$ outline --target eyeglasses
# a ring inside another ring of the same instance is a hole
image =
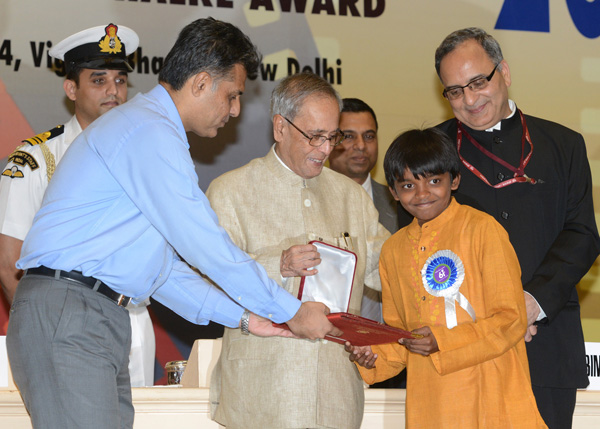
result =
[[[476,92],[485,89],[488,85],[490,81],[493,77],[495,72],[499,65],[499,62],[488,76],[484,77],[477,78],[473,80],[466,85],[462,86],[456,86],[444,89],[443,96],[449,100],[455,100],[461,98],[464,94],[464,88],[468,88],[472,91]]]
[[[300,129],[291,121],[285,117],[282,116],[285,120],[304,136],[308,141],[309,145],[316,147],[321,147],[327,140],[332,148],[338,146],[344,139],[344,135],[338,128],[334,133],[334,134],[328,137],[322,135],[318,135],[310,136]]]

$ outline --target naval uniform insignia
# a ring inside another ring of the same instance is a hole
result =
[[[15,165],[16,166],[11,166],[13,167],[9,169],[7,168],[2,174],[2,176],[10,177],[11,179],[14,178],[23,178],[24,176],[23,172]]]
[[[22,143],[28,144],[34,146],[43,143],[64,133],[64,125],[59,125],[51,130],[41,133],[31,138],[22,141]]]
[[[49,182],[55,170],[55,158],[46,144],[47,141],[59,136],[63,134],[65,130],[62,124],[50,130],[42,133],[22,141],[23,144],[16,149],[9,157],[8,161],[23,167],[28,164],[32,171],[39,168],[39,164],[33,156],[29,153],[20,149],[27,145],[33,146],[37,146],[41,149],[46,165],[46,174]],[[23,172],[17,168],[16,171],[9,169],[4,170],[2,175],[14,178],[16,177],[23,178],[24,176]]]
[[[9,156],[8,161],[18,165],[22,166],[28,165],[33,171],[40,167],[38,163],[32,155],[24,151],[16,150]],[[2,173],[5,175],[6,171]]]
[[[105,29],[106,35],[99,42],[100,52],[103,52],[111,54],[120,53],[122,50],[122,44],[120,38],[117,36],[118,28],[115,24],[109,24]]]

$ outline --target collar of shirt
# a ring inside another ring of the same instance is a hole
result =
[[[296,173],[284,163],[278,155],[275,149],[275,143],[272,147],[270,152],[272,152],[274,156],[272,167],[274,163],[276,166],[281,166],[284,168],[281,170],[276,167],[276,174],[280,180],[282,180],[291,185],[298,186],[305,188],[317,186],[318,180],[320,174],[315,177],[308,179],[303,178]]]
[[[65,136],[65,141],[67,141],[72,142],[82,131],[81,125],[79,123],[75,115],[73,115],[69,122],[68,122],[64,125],[65,129],[65,134],[69,134]]]
[[[283,166],[289,171],[292,172],[292,171],[280,158],[277,153],[275,149],[275,144],[276,146],[275,142],[272,146],[272,150],[276,158],[281,164]]]
[[[515,114],[516,110],[516,105],[514,101],[510,99],[508,100],[509,106],[510,110],[511,108],[511,113],[505,118],[503,119],[508,119],[512,117]],[[501,130],[501,124],[502,120],[492,127],[485,130],[485,131],[490,132],[494,131],[495,130]]]
[[[430,231],[438,231],[454,218],[460,205],[452,196],[451,200],[447,208],[435,218],[420,225],[418,223],[418,219],[414,218],[412,223],[408,227],[407,231],[410,236],[415,237],[419,237],[423,234],[425,230]]]
[[[190,146],[187,138],[187,134],[180,115],[176,105],[168,91],[162,84],[157,84],[152,90],[145,94],[148,97],[156,98],[158,104],[157,108],[162,110],[162,114],[169,118],[177,128],[179,135],[188,149]],[[140,96],[142,94],[137,94],[136,97]]]
[[[373,200],[373,191],[370,173],[369,173],[367,178],[363,184],[361,185],[365,190],[372,200]]]

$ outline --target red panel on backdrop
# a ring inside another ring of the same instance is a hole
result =
[[[21,141],[34,135],[33,131],[29,124],[7,91],[5,86],[0,78],[0,158],[4,158],[11,154],[15,148]]]
[[[164,372],[165,364],[170,361],[187,359],[187,357],[184,358],[161,323],[152,310],[151,305],[148,310],[152,320],[155,335],[156,349],[156,360],[160,368],[163,369],[161,378],[155,371],[155,385],[167,385],[167,375],[165,370]]]

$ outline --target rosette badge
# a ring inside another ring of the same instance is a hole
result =
[[[455,301],[469,314],[474,322],[476,318],[474,310],[464,295],[461,294],[459,290],[464,280],[465,273],[463,264],[460,258],[453,252],[449,250],[440,250],[428,258],[421,271],[422,279],[425,290],[431,295],[437,297],[443,297],[445,302],[445,311],[447,328],[451,329],[457,325],[457,319]]]

